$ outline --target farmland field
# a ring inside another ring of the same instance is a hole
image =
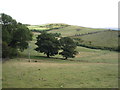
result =
[[[8,60],[3,63],[3,73],[2,71],[3,79],[2,78],[3,82],[2,81],[3,88],[118,88],[118,52],[114,51],[95,49],[91,49],[79,46],[75,49],[80,53],[77,54],[75,58],[70,58],[67,60],[63,60],[63,57],[59,55],[53,56],[47,59],[45,54],[39,53],[34,50],[35,48],[36,37],[39,33],[34,32],[33,41],[30,42],[30,48],[19,54],[18,58]],[[77,32],[81,33],[85,33],[89,31],[92,32],[96,29],[83,31],[81,27],[81,31],[77,31],[75,30],[79,27],[73,26],[67,26],[67,27],[59,29],[48,31],[51,32],[57,32],[62,34],[62,36],[71,36],[77,33]],[[68,32],[66,28],[71,28],[70,32]],[[30,58],[29,60],[28,53],[29,51],[30,53]],[[31,62],[28,61],[31,60]]]
[[[61,33],[63,37],[64,36],[73,36],[79,34],[84,34],[92,32],[100,31],[104,31],[105,30],[105,31],[109,29],[97,29],[83,27],[77,26],[69,26],[64,28],[48,31],[52,33]]]
[[[107,29],[103,29],[89,28],[78,26],[72,25],[62,24],[62,27],[61,24],[59,25],[60,24],[54,25],[51,27],[50,26],[48,27],[49,24],[48,24],[46,25],[45,25],[41,27],[39,26],[41,25],[35,25],[29,26],[27,27],[31,30],[35,30],[33,29],[40,31],[45,30],[43,31],[48,30],[50,29],[51,30],[47,32],[52,33],[61,33],[62,36],[72,36],[80,34],[84,34],[93,32],[104,31],[109,30]]]
[[[75,36],[71,38],[78,40],[77,41],[81,44],[82,44],[94,47],[99,47],[104,48],[105,47],[117,49],[118,47],[118,31],[114,31],[110,30],[112,31],[107,31],[96,33],[86,35],[80,36]]]
[[[45,27],[41,27],[37,25],[31,25],[33,26],[29,26],[27,27],[31,30],[33,29],[42,30],[48,30],[50,28]]]
[[[5,62],[3,65],[3,88],[117,88],[118,86],[118,82],[117,63],[111,64],[113,63],[102,63],[88,62],[80,61],[82,62],[68,61],[63,61],[59,59],[38,59],[37,58],[38,62],[28,62],[28,59],[21,58],[17,59],[11,59],[11,61]],[[34,60],[33,58],[32,60]],[[114,60],[113,62],[115,62]]]
[[[47,24],[39,25],[35,25],[27,26],[30,30],[34,30],[43,31],[47,30],[56,29],[63,28],[68,26],[70,25],[59,23],[60,24],[55,23],[57,24],[53,23],[55,24]]]

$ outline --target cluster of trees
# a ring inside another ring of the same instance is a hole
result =
[[[3,13],[1,15],[2,19],[2,23],[1,21],[2,27],[2,57],[4,58],[16,56],[18,53],[18,51],[24,51],[24,48],[25,50],[28,46],[28,41],[32,40],[32,34],[28,28],[26,27],[27,26],[21,23],[19,23],[14,19],[10,16]]]
[[[38,34],[37,41],[35,44],[37,45],[37,48],[35,50],[41,53],[43,53],[47,55],[47,57],[53,56],[57,54],[58,54],[62,55],[65,59],[70,58],[76,57],[75,56],[77,53],[77,51],[75,51],[76,47],[76,45],[74,41],[72,41],[74,40],[68,37],[64,37],[60,38],[59,36],[61,35],[58,35],[51,33],[42,32],[39,36]],[[58,51],[60,50],[61,52]]]
[[[18,55],[18,52],[21,51],[21,52],[28,48],[28,42],[32,40],[32,34],[30,30],[25,26],[27,25],[18,22],[10,16],[3,13],[1,15],[2,19],[1,23],[2,27],[2,58],[10,58]],[[35,50],[41,53],[43,53],[47,55],[47,57],[53,56],[57,54],[63,55],[62,56],[66,59],[70,57],[71,58],[73,58],[77,52],[75,51],[76,45],[75,43],[71,38],[67,37],[61,37],[60,39],[60,35],[62,34],[56,33],[49,33],[42,31],[40,35],[38,35],[37,40],[37,42],[35,43],[38,47]],[[60,50],[61,52],[58,51]]]

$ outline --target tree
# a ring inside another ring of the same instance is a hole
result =
[[[5,59],[7,57],[11,57],[17,54],[18,50],[22,51],[28,47],[28,41],[32,40],[32,33],[30,31],[26,26],[21,23],[17,23],[17,21],[10,16],[3,13],[1,14],[2,18],[2,43],[3,41],[2,45],[3,45],[2,51],[2,55]]]
[[[28,45],[28,41],[31,41],[32,39],[32,34],[28,28],[24,25],[23,25],[20,23],[18,23],[17,28],[17,30],[13,32],[13,36],[12,40],[10,44],[12,47],[17,48],[21,51],[24,51],[24,49],[27,49]],[[15,38],[14,39],[14,37],[15,37]]]
[[[58,54],[63,55],[61,56],[65,57],[65,59],[70,58],[74,58],[77,53],[77,51],[75,51],[76,47],[76,46],[75,42],[70,38],[68,37],[64,37],[60,39],[61,48],[63,51]]]
[[[35,44],[38,46],[35,50],[42,53],[46,54],[48,58],[51,56],[53,56],[57,54],[58,54],[58,50],[60,49],[60,45],[58,40],[55,36],[55,34],[43,32],[39,35],[38,34],[37,41]]]

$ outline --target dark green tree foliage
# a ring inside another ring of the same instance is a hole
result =
[[[28,41],[32,40],[32,34],[26,26],[20,23],[17,23],[16,20],[15,20],[10,16],[3,13],[2,15],[1,13],[2,17],[2,46],[3,46],[2,50],[2,54],[3,58],[10,57],[17,55],[18,50],[22,51],[28,47]]]
[[[17,48],[21,51],[22,51],[28,47],[28,42],[26,42],[32,40],[32,34],[31,34],[29,29],[24,25],[23,26],[20,22],[19,24],[18,22],[17,29],[18,30],[14,31],[12,41],[10,44],[12,47]],[[15,38],[14,39],[14,37],[15,37]]]
[[[60,49],[60,45],[58,40],[55,36],[55,34],[43,32],[39,35],[38,34],[37,41],[35,44],[38,46],[35,50],[39,52],[43,53],[47,55],[47,57],[56,55],[57,53],[58,55],[58,50]]]
[[[75,51],[76,47],[76,46],[75,42],[70,38],[68,37],[64,37],[60,39],[61,48],[63,51],[58,54],[63,55],[61,56],[65,57],[65,59],[70,58],[74,58],[77,53],[77,51]]]

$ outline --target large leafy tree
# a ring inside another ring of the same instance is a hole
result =
[[[28,41],[32,40],[32,34],[26,26],[21,23],[17,23],[17,21],[10,16],[3,13],[1,14],[2,18],[2,46],[3,46],[2,50],[2,54],[3,58],[15,56],[13,55],[17,55],[18,50],[22,51],[28,47]]]
[[[15,48],[17,48],[21,51],[22,51],[28,47],[28,41],[32,40],[32,34],[28,28],[24,25],[23,25],[20,23],[18,23],[17,28],[17,30],[13,32],[13,37],[11,42],[10,45],[11,46]]]
[[[39,36],[38,34],[37,41],[35,44],[38,46],[35,50],[39,52],[43,53],[47,55],[47,57],[53,56],[57,54],[58,54],[58,50],[60,49],[60,45],[58,40],[55,36],[57,35],[50,33],[42,32]]]
[[[64,57],[66,58],[64,59],[70,58],[74,58],[77,53],[77,51],[75,51],[76,47],[76,45],[74,41],[72,41],[74,40],[68,37],[64,37],[60,39],[60,41],[62,52],[58,53]]]

